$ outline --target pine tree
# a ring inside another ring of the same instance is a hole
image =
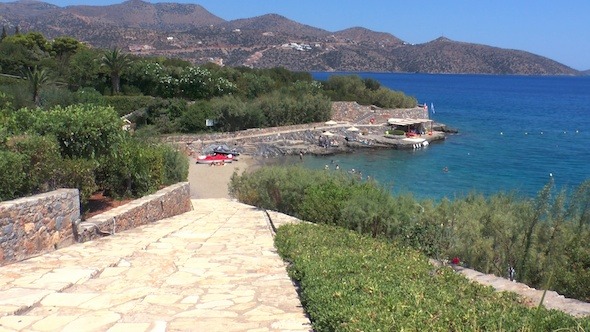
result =
[[[3,26],[2,28],[2,32],[0,36],[0,41],[4,40],[7,36],[6,26]]]

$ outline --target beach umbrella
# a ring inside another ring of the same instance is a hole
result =
[[[330,137],[335,135],[336,134],[329,132],[331,131],[325,131],[321,134],[324,136],[326,136]]]
[[[354,127],[351,127],[345,130],[352,132],[358,132],[359,130],[359,129],[353,126]]]
[[[330,120],[324,123],[327,125],[336,125],[337,123],[337,122],[333,120]]]

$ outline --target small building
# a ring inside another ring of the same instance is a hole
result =
[[[432,132],[432,126],[433,120],[429,119],[411,118],[390,118],[387,122],[392,128],[394,130],[403,130],[408,137],[422,135],[428,132]]]

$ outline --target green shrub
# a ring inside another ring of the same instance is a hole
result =
[[[61,161],[59,169],[57,169],[56,179],[57,187],[66,188],[78,188],[80,193],[80,203],[83,209],[87,203],[92,194],[98,190],[98,185],[96,184],[94,171],[97,167],[96,161],[79,158],[66,158]]]
[[[73,104],[90,104],[102,106],[107,106],[107,102],[104,96],[95,89],[90,87],[86,87],[78,90],[73,93]]]
[[[180,182],[187,181],[188,175],[189,166],[189,162],[188,158],[185,154],[178,150],[170,146],[166,145],[161,145],[160,148],[162,154],[164,165],[164,174],[163,185],[169,185],[174,184]]]
[[[136,110],[144,108],[149,106],[153,104],[159,100],[159,99],[149,96],[128,96],[117,95],[113,96],[103,96],[107,104],[115,109],[118,115],[121,116],[128,114]]]
[[[65,88],[54,86],[48,86],[41,90],[40,94],[41,104],[44,109],[52,108],[57,106],[61,106],[65,107],[74,103],[74,98],[72,92]]]
[[[233,175],[229,186],[230,194],[244,203],[282,212],[305,219],[301,214],[300,205],[304,201],[306,190],[313,185],[320,184],[327,180],[327,175],[322,172],[315,172],[304,169],[300,167],[265,167],[253,172],[241,176]]]
[[[199,101],[192,104],[188,105],[186,109],[182,113],[179,120],[179,129],[183,132],[188,133],[192,133],[207,130],[206,121],[208,119],[212,119],[215,117],[211,109],[209,101]]]
[[[25,169],[27,166],[27,157],[19,153],[4,150],[0,150],[0,183],[2,184],[0,187],[0,201],[13,199],[21,196],[27,183],[27,175]]]
[[[26,135],[10,137],[6,143],[7,150],[21,154],[24,157],[25,165],[23,169],[26,174],[25,186],[20,194],[23,195],[45,192],[56,189],[55,175],[60,166],[62,159],[59,151],[59,147],[55,138],[50,136]]]
[[[37,112],[32,115],[37,119],[32,127],[40,134],[50,134],[56,136],[60,145],[63,157],[75,157],[92,158],[110,153],[111,149],[121,138],[124,133],[122,129],[122,121],[111,107],[107,107],[87,104],[85,105],[75,105],[64,107],[56,107],[45,112]],[[22,110],[18,112],[29,112],[26,110]]]
[[[590,214],[590,181],[584,183],[570,194],[564,191],[553,197],[551,193],[551,184],[542,190],[537,199],[533,200],[524,199],[512,194],[501,193],[488,197],[478,194],[471,194],[453,201],[443,200],[438,203],[430,201],[417,201],[410,195],[391,196],[388,191],[371,181],[363,182],[338,172],[304,170],[296,167],[266,167],[254,172],[232,177],[229,193],[245,203],[286,213],[307,221],[336,225],[376,237],[383,237],[419,250],[431,257],[442,259],[460,257],[462,264],[483,272],[506,277],[509,265],[515,267],[518,281],[536,288],[549,288],[567,296],[588,301],[590,297],[587,287],[580,287],[580,281],[590,280],[590,225],[587,221]]]
[[[132,138],[127,138],[115,146],[112,154],[104,157],[101,162],[97,179],[99,186],[103,188],[108,195],[119,198],[122,197],[140,197],[154,192],[159,189],[164,184],[165,176],[165,164],[163,151],[160,147],[138,141]]]
[[[394,245],[387,241],[367,237],[336,227],[303,224],[281,226],[274,241],[280,255],[291,263],[288,268],[290,276],[299,283],[301,291],[301,301],[310,317],[315,331],[520,331],[590,330],[590,319],[576,319],[561,312],[525,307],[514,293],[496,292],[492,288],[473,283],[447,267],[437,268],[429,263],[427,257],[414,250]]]

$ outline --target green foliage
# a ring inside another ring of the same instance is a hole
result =
[[[46,52],[51,52],[51,43],[47,41],[41,33],[37,32],[29,32],[26,34],[15,34],[11,36],[7,36],[2,42],[7,43],[11,43],[18,44],[24,46],[28,50],[35,53]]]
[[[185,111],[181,115],[179,119],[179,128],[181,132],[193,133],[207,130],[206,121],[208,119],[214,119],[215,116],[208,101],[198,101],[188,105]]]
[[[89,49],[82,49],[69,57],[68,62],[68,77],[65,79],[72,89],[76,90],[80,88],[91,87],[99,91],[103,91],[105,84],[99,76],[100,74],[100,60],[101,54],[99,50]]]
[[[51,43],[51,48],[56,57],[63,57],[67,58],[78,51],[84,49],[85,45],[80,42],[74,38],[66,36],[61,36],[53,39]]]
[[[27,183],[27,174],[25,170],[27,166],[27,157],[19,153],[0,149],[0,183],[3,183],[0,187],[0,201],[12,199],[18,197],[23,191]]]
[[[59,167],[61,159],[59,148],[55,137],[34,135],[23,135],[21,136],[14,136],[8,139],[6,143],[7,150],[13,152],[18,153],[25,159],[25,165],[22,169],[27,175],[23,187],[20,188],[19,192],[34,193],[45,192],[56,188],[55,173]]]
[[[169,185],[174,184],[180,182],[187,181],[189,168],[189,160],[187,156],[182,152],[167,145],[162,145],[158,148],[160,148],[163,159],[164,164],[164,168],[163,185]]]
[[[92,194],[96,192],[99,188],[95,179],[95,171],[97,167],[97,161],[80,158],[65,158],[60,161],[59,167],[56,171],[56,179],[57,187],[68,188],[78,188],[80,193],[80,202],[83,208],[83,210]]]
[[[114,147],[111,154],[101,157],[99,172],[102,176],[98,177],[99,184],[105,191],[110,196],[119,198],[124,197],[138,197],[155,192],[163,182],[164,178],[164,162],[162,153],[157,147],[144,144],[132,138],[128,138],[119,142]]]
[[[38,121],[33,127],[38,133],[42,134],[51,133],[57,137],[63,155],[69,157],[77,157],[92,158],[109,153],[114,145],[119,141],[123,133],[121,120],[112,108],[93,105],[74,105],[66,107],[57,107],[41,113],[37,115]],[[27,110],[21,110],[21,112],[27,112]]]
[[[573,192],[562,191],[553,197],[550,183],[535,200],[524,199],[512,194],[499,193],[490,197],[474,194],[453,201],[445,200],[435,204],[431,201],[418,201],[410,196],[393,197],[384,189],[372,181],[362,182],[337,172],[303,170],[296,167],[269,167],[231,178],[230,193],[241,201],[253,205],[286,213],[307,221],[336,225],[375,237],[384,237],[394,242],[409,246],[438,259],[460,258],[463,264],[482,272],[506,277],[509,265],[515,267],[517,280],[536,288],[549,288],[567,296],[586,301],[590,301],[590,290],[579,285],[582,280],[590,280],[590,226],[588,220],[590,205],[590,180]]]
[[[154,105],[160,105],[165,102],[161,99],[148,96],[130,96],[117,95],[113,96],[105,96],[103,97],[107,105],[108,105],[114,108],[119,116],[123,116],[133,112],[139,110],[149,107],[154,107]]]
[[[209,99],[213,97],[229,94],[236,90],[235,84],[222,77],[215,77],[208,69],[201,67],[188,67],[183,70],[180,76],[178,84],[182,95],[190,99]]]
[[[211,100],[211,107],[212,111],[215,115],[215,118],[219,121],[221,131],[235,131],[249,128],[254,124],[250,121],[250,117],[247,111],[247,104],[238,98],[231,96],[226,96]]]
[[[84,88],[78,90],[72,94],[72,104],[90,104],[100,106],[107,106],[107,99],[101,94],[93,88],[88,87]]]
[[[339,228],[320,225],[286,225],[279,228],[275,241],[279,254],[290,263],[289,273],[300,285],[302,302],[311,319],[315,331],[455,331],[550,331],[559,329],[572,330],[590,330],[590,319],[575,319],[561,312],[526,308],[514,294],[496,292],[491,288],[472,283],[449,268],[436,268],[429,263],[427,257],[414,250],[394,245],[387,241],[368,238]]]
[[[23,68],[31,67],[37,64],[38,58],[33,56],[24,45],[4,40],[0,43],[0,67],[3,73],[20,76]]]
[[[4,92],[0,91],[0,110],[6,110],[11,108],[12,106],[12,98],[6,94]]]
[[[120,79],[121,75],[131,63],[131,59],[118,48],[114,48],[108,51],[105,51],[101,59],[101,65],[106,68],[111,79],[111,95],[119,94],[120,88]]]
[[[49,86],[42,89],[39,94],[39,102],[41,107],[45,109],[52,108],[59,106],[65,107],[69,105],[75,104],[75,99],[74,94],[68,89],[64,87],[54,86]]]
[[[374,105],[385,108],[408,108],[415,107],[417,103],[416,99],[406,95],[401,92],[393,91],[387,88],[380,86],[379,82],[374,82],[374,80],[368,79],[363,80],[358,75],[343,76],[336,75],[330,76],[327,81],[322,83],[327,95],[333,100],[342,101],[356,101],[364,105]]]
[[[40,96],[39,98],[41,88],[51,80],[49,72],[45,69],[40,69],[36,66],[32,68],[27,68],[24,74],[27,80],[30,90],[32,94],[32,99],[35,105],[40,105]]]

